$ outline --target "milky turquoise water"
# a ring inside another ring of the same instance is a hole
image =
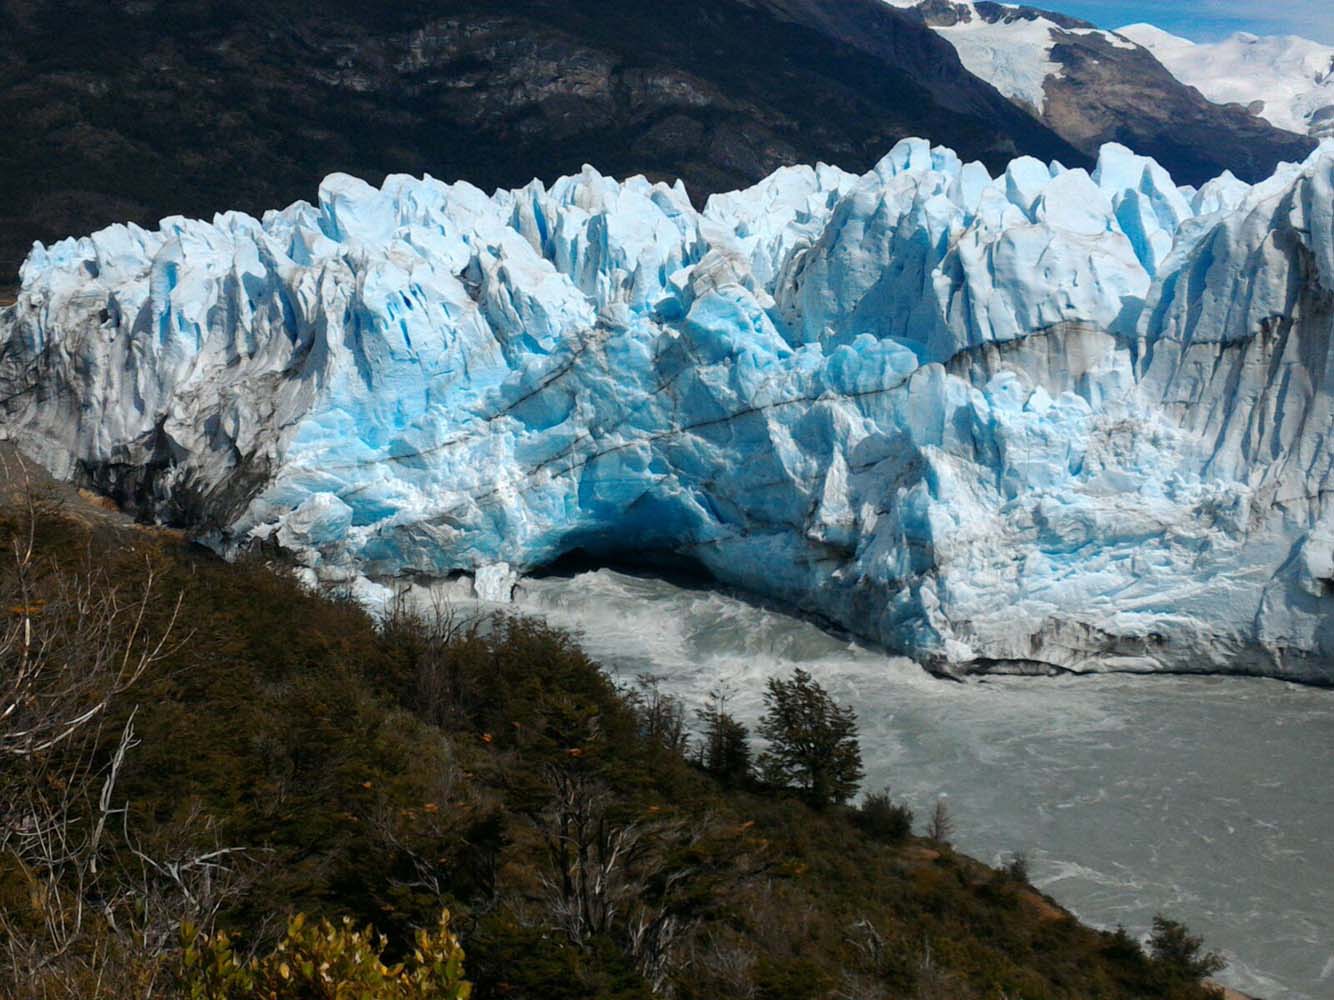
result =
[[[992,861],[1026,850],[1034,882],[1090,923],[1145,931],[1157,911],[1184,921],[1231,962],[1220,980],[1271,1000],[1334,998],[1334,693],[1265,680],[1161,677],[1003,678],[961,684],[933,679],[910,662],[848,642],[799,619],[721,594],[602,570],[571,577],[524,581],[519,607],[579,633],[588,652],[619,674],[653,673],[668,691],[696,705],[716,686],[730,689],[734,712],[747,721],[759,715],[764,678],[802,666],[858,711],[869,786],[889,785],[924,817],[939,794],[949,796],[961,849]]]

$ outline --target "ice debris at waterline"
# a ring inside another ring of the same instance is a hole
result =
[[[667,552],[696,560],[723,581],[800,606],[945,669],[1043,664],[1069,668],[1240,670],[1334,680],[1334,518],[1331,503],[1331,347],[1334,331],[1334,142],[1254,188],[1225,175],[1198,190],[1177,187],[1157,163],[1107,145],[1092,174],[1021,157],[999,178],[921,140],[905,140],[862,178],[828,166],[783,168],[755,187],[692,208],[683,187],[604,178],[595,171],[489,196],[469,184],[391,176],[379,191],[344,174],[325,180],[318,199],[255,218],[227,212],[210,223],[168,218],[155,233],[126,225],[31,252],[17,303],[0,317],[3,430],[59,475],[100,487],[146,514],[184,524],[225,553],[264,541],[290,551],[314,581],[348,581],[478,570],[488,593],[574,549],[613,558]]]

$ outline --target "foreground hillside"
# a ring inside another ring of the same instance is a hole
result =
[[[217,983],[248,954],[267,954],[292,913],[372,923],[386,934],[385,960],[415,962],[407,943],[448,908],[477,998],[750,997],[779,998],[1204,998],[1190,946],[1149,959],[1127,935],[1092,932],[1025,884],[1021,865],[995,872],[939,843],[905,836],[881,811],[814,810],[736,773],[727,783],[689,762],[671,706],[646,689],[621,692],[566,638],[524,621],[501,622],[481,631],[400,616],[378,626],[352,604],[307,593],[282,571],[256,562],[226,565],[159,532],[140,530],[68,493],[12,491],[3,514],[6,684],[36,662],[69,664],[29,685],[0,730],[0,995],[19,998],[258,995]],[[280,955],[335,952],[342,938],[293,927]],[[44,731],[42,706],[79,707],[92,724]],[[281,988],[302,970],[276,962],[267,968]],[[441,982],[459,973],[455,956],[434,969]],[[36,830],[59,830],[63,845],[54,852]],[[594,889],[569,876],[597,871]]]

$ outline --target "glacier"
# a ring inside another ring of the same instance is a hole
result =
[[[1020,157],[999,177],[923,140],[909,139],[862,177],[825,165],[783,168],[751,189],[712,197],[697,210],[682,185],[610,179],[594,171],[488,195],[470,184],[391,175],[378,189],[344,174],[325,179],[317,203],[201,221],[168,217],[154,232],[128,224],[31,251],[16,303],[0,314],[0,431],[59,476],[105,492],[143,516],[182,526],[226,556],[257,548],[283,552],[311,585],[342,586],[370,601],[401,583],[473,575],[480,595],[504,600],[519,578],[576,551],[604,560],[686,560],[723,582],[819,616],[943,672],[1091,670],[1239,672],[1334,683],[1334,488],[1330,488],[1334,302],[1334,142],[1253,187],[1226,175],[1197,189],[1178,187],[1161,166],[1118,145],[1104,146],[1092,172]]]

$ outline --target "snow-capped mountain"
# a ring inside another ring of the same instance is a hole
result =
[[[1147,48],[1179,79],[1196,88],[1212,102],[1241,104],[1281,129],[1317,137],[1334,136],[1334,47],[1295,36],[1259,36],[1241,32],[1217,43],[1196,43],[1166,32],[1150,24],[1139,23],[1120,28],[1118,33]]]
[[[1002,94],[1032,110],[1039,118],[1045,114],[1047,102],[1046,83],[1049,77],[1061,77],[1063,65],[1052,57],[1054,48],[1071,36],[1095,36],[1113,47],[1134,48],[1134,43],[1112,32],[1099,29],[1090,24],[1052,12],[1030,8],[967,0],[886,0],[897,7],[919,11],[935,31],[953,45],[966,69],[995,86]]]
[[[1123,33],[1102,30],[1082,20],[1033,7],[1004,5],[984,0],[886,0],[919,17],[956,50],[964,66],[1090,156],[1106,141],[1121,141],[1169,166],[1180,182],[1198,184],[1226,169],[1252,182],[1268,175],[1279,161],[1303,159],[1314,146],[1312,140],[1278,129],[1243,108],[1218,105],[1177,78],[1154,54]]]
[[[489,195],[468,184],[394,176],[378,189],[343,174],[326,179],[317,204],[201,222],[172,217],[155,230],[123,225],[32,251],[17,304],[0,314],[0,427],[59,475],[101,488],[143,513],[187,525],[224,553],[263,543],[288,550],[311,582],[342,583],[375,600],[389,578],[475,572],[480,593],[503,597],[513,577],[577,550],[616,558],[687,557],[725,581],[803,607],[946,669],[1019,668],[1229,670],[1334,681],[1334,143],[1252,188],[1230,175],[1184,190],[1155,162],[1109,144],[1092,172],[1019,157],[999,176],[922,140],[905,140],[863,177],[829,167],[791,167],[696,210],[681,186],[582,174]]]

